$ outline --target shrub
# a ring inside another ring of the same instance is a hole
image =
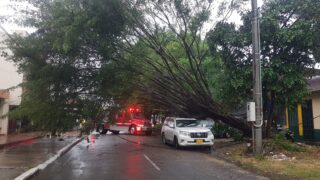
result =
[[[230,137],[234,139],[235,141],[239,141],[243,140],[243,133],[238,130],[229,126],[229,125],[222,123],[215,123],[215,124],[212,129],[212,131],[216,138],[217,137]]]
[[[305,148],[298,145],[286,139],[285,134],[281,133],[279,133],[274,135],[273,135],[271,139],[265,143],[266,149],[269,149],[269,151],[279,151],[283,150],[291,152],[301,152],[305,151]]]
[[[242,141],[243,140],[243,136],[242,132],[236,129],[232,128],[231,127],[229,134],[230,132],[230,137],[234,139],[236,141]]]

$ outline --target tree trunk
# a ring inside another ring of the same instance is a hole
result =
[[[273,114],[274,106],[274,93],[272,90],[270,97],[270,102],[268,103],[268,107],[266,109],[267,115],[268,113],[267,118],[266,133],[266,138],[270,138],[271,134],[271,127]]]

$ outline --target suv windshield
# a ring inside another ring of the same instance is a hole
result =
[[[195,120],[176,120],[176,127],[195,127],[199,125],[199,123]]]
[[[214,121],[212,120],[198,120],[198,125],[199,127],[203,127],[212,128],[214,125]]]

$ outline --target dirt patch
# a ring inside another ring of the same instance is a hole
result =
[[[304,151],[298,152],[280,151],[273,152],[269,152],[263,156],[255,156],[249,153],[247,148],[246,143],[227,143],[224,145],[220,144],[218,148],[215,149],[214,155],[237,165],[245,169],[257,174],[269,177],[271,179],[320,179],[320,155],[319,157],[320,148],[316,146],[311,146],[303,144],[300,145],[304,147]]]

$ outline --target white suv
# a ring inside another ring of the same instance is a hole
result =
[[[181,146],[207,146],[210,151],[214,143],[214,136],[211,131],[207,128],[203,127],[199,123],[199,121],[193,118],[185,118],[167,117],[164,122],[161,132],[162,141],[164,144],[171,143],[177,148]]]

